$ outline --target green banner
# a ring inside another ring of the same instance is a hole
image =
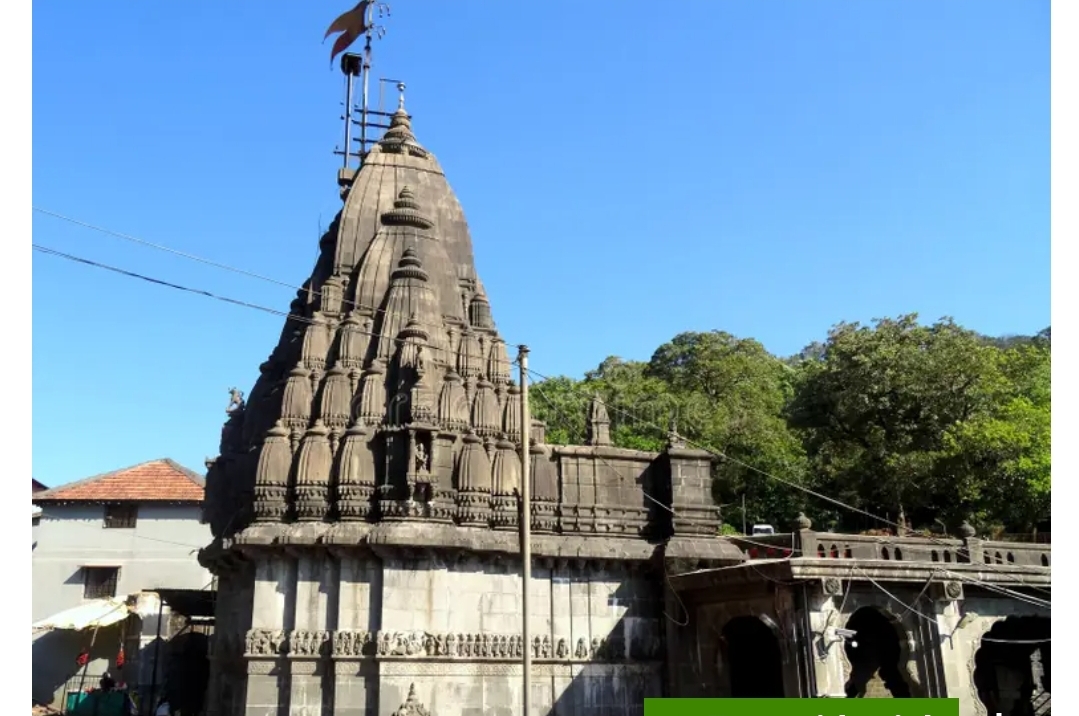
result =
[[[959,716],[959,699],[734,699],[679,699],[649,698],[644,700],[644,716]]]

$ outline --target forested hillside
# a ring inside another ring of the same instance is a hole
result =
[[[913,529],[941,529],[969,519],[985,534],[1046,529],[1050,511],[1051,475],[1050,328],[1031,336],[986,337],[946,319],[925,326],[912,314],[870,325],[839,324],[821,341],[790,357],[772,356],[759,342],[718,331],[680,334],[658,348],[647,363],[610,357],[582,379],[552,378],[533,384],[532,412],[547,422],[549,443],[583,443],[587,402],[597,394],[608,404],[612,440],[620,447],[661,450],[672,418],[687,441],[716,453],[714,493],[730,526],[765,522],[784,527],[802,509],[820,526],[859,531],[883,526],[880,522],[783,483],[794,483],[890,521],[902,514]]]

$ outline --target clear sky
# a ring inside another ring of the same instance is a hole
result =
[[[757,338],[776,354],[793,354],[838,322],[917,312],[928,320],[947,315],[988,334],[1032,333],[1050,324],[1050,120],[1049,2],[1002,0],[786,1],[736,0],[523,2],[394,0],[387,34],[375,50],[376,73],[408,82],[407,103],[419,141],[438,155],[470,221],[477,265],[508,343],[529,343],[535,371],[579,376],[610,355],[642,360],[680,331],[716,329]],[[323,30],[352,1],[176,3],[55,0],[38,13],[34,36],[34,206],[297,285],[310,274],[320,231],[340,207],[335,180],[344,79],[330,68]],[[50,486],[165,455],[199,470],[216,449],[230,386],[248,390],[279,335],[282,319],[35,253],[33,268],[33,475]],[[33,242],[190,287],[286,311],[292,290],[219,270],[34,213]]]

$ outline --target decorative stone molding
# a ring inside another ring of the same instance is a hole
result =
[[[523,666],[519,663],[497,662],[408,660],[382,662],[379,667],[380,678],[407,677],[521,677]],[[639,664],[635,663],[588,665],[589,674],[595,676],[632,676],[651,677],[660,675],[663,666],[656,662]],[[538,678],[556,678],[573,679],[581,676],[587,665],[580,663],[533,662],[533,675]]]
[[[964,597],[963,583],[954,579],[932,584],[933,589],[932,594],[933,598],[938,601],[949,602],[962,600]]]
[[[821,580],[823,594],[827,596],[841,596],[843,592],[843,585],[841,579],[834,577],[826,577]]]
[[[523,657],[524,644],[520,634],[460,633],[434,633],[423,631],[380,631],[375,633],[359,630],[330,632],[295,632],[292,649],[300,648],[302,653],[291,652],[293,656],[318,656],[324,652],[315,650],[315,646],[332,642],[333,658],[355,658],[374,657],[393,660],[414,658],[515,660]],[[619,635],[608,638],[578,639],[575,644],[568,638],[536,635],[529,646],[533,658],[538,660],[599,662],[652,661],[662,658],[662,639],[657,635],[633,639],[627,644]],[[251,654],[272,655],[266,643],[270,636],[264,636]]]
[[[247,674],[259,676],[271,675],[278,666],[277,660],[249,660],[247,663]]]

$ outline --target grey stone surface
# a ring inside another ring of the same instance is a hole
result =
[[[430,713],[442,716],[520,713],[523,651],[533,653],[534,714],[640,713],[645,695],[661,695],[664,646],[662,591],[665,550],[700,567],[740,562],[743,552],[718,536],[721,521],[711,498],[710,455],[686,449],[677,439],[661,454],[613,448],[606,408],[598,398],[588,410],[588,446],[547,446],[544,424],[532,420],[528,444],[521,445],[521,393],[473,261],[471,242],[462,210],[434,156],[419,144],[402,109],[354,176],[344,172],[345,206],[320,242],[320,256],[245,404],[234,392],[217,459],[210,463],[205,514],[215,539],[199,556],[220,578],[210,707],[213,714],[351,714]],[[530,589],[529,643],[523,642],[519,492],[524,458],[530,466],[533,573]]]
[[[890,684],[879,667],[866,684],[867,697],[891,697],[891,688],[906,689],[911,696],[959,698],[962,716],[984,716],[987,711],[976,686],[977,656],[991,628],[1016,617],[1043,619],[1041,635],[1026,633],[1025,638],[1046,638],[1045,642],[1026,645],[1045,685],[1049,680],[1045,667],[1051,611],[1048,604],[1051,581],[1049,545],[982,542],[969,535],[965,540],[816,533],[803,524],[797,533],[760,539],[794,549],[786,558],[762,557],[733,568],[691,571],[671,576],[666,608],[681,617],[666,624],[669,696],[682,697],[738,697],[734,660],[750,661],[757,670],[776,668],[784,697],[819,696],[844,698],[852,679],[852,654],[873,648],[872,637],[858,632],[852,643],[837,630],[855,628],[855,616],[870,611],[881,615],[896,639],[896,661]],[[725,626],[747,617],[772,634],[780,657],[771,668],[759,656],[736,651],[725,635]],[[1049,699],[1047,687],[1038,692],[1043,704]],[[1023,683],[1022,670],[1011,675],[1015,683]],[[945,550],[955,555],[952,562],[942,561]],[[817,546],[824,545],[825,557],[817,556]],[[991,567],[986,564],[983,554],[991,555]],[[896,546],[903,558],[896,561]]]

